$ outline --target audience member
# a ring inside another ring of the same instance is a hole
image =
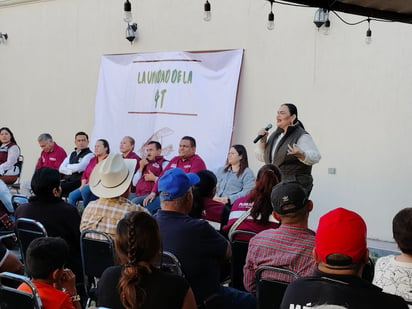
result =
[[[53,168],[58,169],[66,157],[67,156],[66,151],[55,142],[52,137],[49,133],[43,133],[38,137],[38,141],[39,145],[42,150],[39,158],[36,165],[36,169],[38,169],[45,166]]]
[[[10,251],[0,242],[0,272],[4,272],[5,271],[14,273],[19,274],[23,274],[24,272],[24,267],[23,265],[16,255]]]
[[[7,186],[7,184],[11,184],[15,182],[20,174],[20,170],[18,164],[18,158],[20,154],[20,149],[18,146],[13,134],[10,129],[6,127],[2,127],[0,130],[0,195],[0,201],[3,205],[9,214],[13,213],[14,211],[11,200],[11,195],[10,191]],[[0,216],[4,215],[3,211]],[[7,213],[5,215],[9,216]]]
[[[248,166],[248,160],[246,148],[242,145],[234,145],[230,148],[227,160],[227,164],[223,167],[219,168],[216,173],[217,179],[217,190],[214,199],[225,204],[230,205],[237,199],[244,196],[250,192],[254,185],[254,173]]]
[[[244,268],[244,285],[246,289],[251,292],[255,292],[255,272],[259,266],[268,265],[280,267],[290,270],[296,273],[300,276],[308,276],[312,274],[316,266],[312,256],[312,251],[314,247],[315,234],[312,230],[308,229],[308,218],[313,206],[312,201],[308,199],[303,187],[297,183],[289,182],[291,183],[280,183],[274,187],[271,194],[271,198],[273,209],[273,215],[281,224],[279,228],[275,229],[268,229],[259,233],[250,240],[246,261]],[[279,274],[269,274],[263,273],[263,277],[287,281],[291,280],[290,276]]]
[[[180,168],[186,173],[195,173],[201,170],[207,169],[203,160],[200,156],[196,154],[196,141],[193,137],[189,136],[183,136],[180,142],[178,151],[178,155],[171,159],[160,175],[161,177],[167,170],[175,168]],[[157,181],[153,188],[151,193],[144,199],[143,204],[154,215],[160,208],[160,200],[158,194]]]
[[[91,172],[97,164],[99,162],[107,157],[110,152],[110,149],[108,141],[104,139],[98,139],[95,144],[94,151],[95,156],[90,160],[83,173],[81,179],[81,184],[79,188],[71,192],[68,197],[68,203],[74,206],[76,206],[77,201],[83,200],[83,206],[86,207],[90,201],[98,199],[93,193],[92,193],[88,184]]]
[[[65,202],[61,199],[60,175],[58,170],[48,167],[42,167],[35,171],[31,181],[31,185],[34,195],[29,198],[29,203],[21,205],[16,209],[16,219],[21,218],[27,218],[39,221],[45,228],[49,236],[63,238],[68,244],[70,253],[67,258],[67,266],[72,269],[75,273],[80,283],[83,280],[80,254],[80,234],[79,230],[80,222],[80,216],[77,210],[69,204]]]
[[[214,173],[208,170],[201,170],[196,173],[199,177],[200,181],[193,187],[193,205],[189,215],[195,218],[201,218],[208,221],[215,229],[219,230],[221,229],[221,225],[227,222],[227,218],[229,211],[229,207],[220,202],[213,199],[215,195],[216,189],[217,179]]]
[[[126,199],[130,192],[130,184],[133,176],[136,163],[136,159],[123,159],[121,155],[117,154],[109,154],[107,158],[98,163],[93,170],[90,177],[89,184],[91,190],[93,194],[100,198],[90,202],[83,212],[80,227],[81,231],[89,229],[107,233],[113,238],[115,237],[117,224],[126,214],[132,211],[147,211],[143,208]],[[98,238],[98,236],[92,236]]]
[[[219,295],[223,303],[223,308],[227,309],[236,308],[254,308],[256,304],[254,295],[219,285],[219,276],[220,263],[231,256],[231,250],[229,242],[204,220],[192,218],[188,215],[191,209],[193,200],[191,187],[199,181],[199,177],[193,173],[185,173],[181,168],[173,168],[165,172],[158,180],[162,209],[155,215],[158,221],[163,242],[163,250],[171,252],[176,255],[182,265],[183,271],[193,290],[198,305],[202,305],[214,295]]]
[[[408,301],[412,301],[412,208],[405,208],[397,213],[393,219],[392,224],[393,237],[401,251],[401,255],[390,255],[379,258],[375,266],[375,273],[373,283],[383,289],[384,292],[401,296]]]
[[[272,188],[281,181],[281,172],[274,164],[267,164],[259,169],[254,187],[249,194],[236,200],[233,205],[230,212],[228,224],[222,229],[227,233],[231,232],[232,233],[236,230],[240,230],[249,231],[257,233],[270,228],[274,229],[279,227],[279,223],[272,215],[273,209],[271,203],[271,196]],[[234,237],[238,240],[249,241],[252,235],[241,234]]]
[[[135,191],[131,200],[136,204],[142,204],[146,196],[150,194],[157,179],[167,164],[169,162],[161,155],[162,147],[160,143],[156,141],[150,141],[145,148],[146,156],[140,160],[139,165],[139,169],[135,174],[132,182],[135,187]]]
[[[366,243],[367,228],[365,222],[357,213],[341,208],[337,208],[327,213],[320,218],[316,234],[315,247],[313,254],[314,258],[318,264],[315,274],[311,277],[297,279],[289,284],[282,301],[280,309],[303,308],[309,304],[313,306],[326,304],[342,306],[353,309],[366,309],[409,308],[401,297],[385,293],[380,288],[361,278],[362,270],[369,259],[369,254]]]
[[[67,244],[63,239],[56,237],[43,237],[32,240],[27,250],[26,265],[27,271],[31,278],[32,283],[36,286],[38,292],[42,303],[42,308],[47,309],[81,309],[80,296],[77,294],[75,282],[76,276],[70,269],[65,268],[65,264],[66,258],[69,254],[69,250]],[[31,292],[30,287],[24,283],[19,286],[19,290]]]
[[[131,212],[118,222],[115,243],[115,247],[121,265],[111,267],[105,270],[98,284],[98,306],[108,308],[155,308],[196,309],[196,303],[191,289],[188,283],[184,278],[164,272],[154,267],[153,263],[160,258],[162,247],[159,228],[155,219],[145,212]]]
[[[74,151],[68,156],[65,159],[62,163],[59,168],[60,173],[63,174],[63,178],[61,182],[62,192],[63,195],[66,196],[71,192],[76,189],[80,187],[82,174],[89,162],[94,156],[93,152],[88,148],[89,142],[88,135],[84,132],[78,132],[75,136],[75,143],[76,147]]]

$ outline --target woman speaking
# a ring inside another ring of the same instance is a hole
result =
[[[282,182],[296,181],[301,184],[309,196],[313,186],[313,179],[311,173],[312,165],[319,162],[321,156],[311,136],[305,130],[303,125],[298,119],[298,114],[296,106],[290,103],[285,103],[280,106],[277,112],[276,120],[277,128],[268,138],[268,132],[264,129],[259,130],[258,134],[263,136],[258,143],[255,150],[258,160],[268,163],[272,163],[279,167],[282,173]]]

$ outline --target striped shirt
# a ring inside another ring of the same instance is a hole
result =
[[[99,198],[98,200],[90,202],[84,210],[81,220],[80,231],[88,229],[95,230],[109,234],[114,239],[118,222],[128,213],[132,211],[148,211],[144,208],[135,204],[123,197],[117,197],[115,198]],[[97,235],[90,238],[99,238]]]
[[[255,272],[259,266],[268,265],[281,267],[291,270],[301,276],[310,276],[316,268],[316,263],[312,255],[312,251],[315,245],[315,234],[312,230],[292,225],[283,224],[277,229],[269,229],[262,232],[253,237],[250,241],[244,269],[244,285],[247,291],[251,292],[255,292]],[[286,275],[275,275],[264,272],[263,277],[287,281],[291,281],[290,277]]]

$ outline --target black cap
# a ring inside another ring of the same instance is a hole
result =
[[[305,191],[301,185],[296,182],[281,182],[275,186],[272,190],[271,197],[272,206],[274,211],[279,214],[282,215],[295,212],[302,208],[306,205],[307,201],[307,195]],[[286,207],[284,206],[289,205]]]

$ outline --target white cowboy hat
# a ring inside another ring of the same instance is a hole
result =
[[[89,182],[90,189],[94,195],[104,198],[109,198],[121,196],[128,188],[131,184],[131,181],[134,174],[135,167],[137,162],[136,159],[125,159],[119,154],[109,154],[106,159],[99,162],[92,171]]]

